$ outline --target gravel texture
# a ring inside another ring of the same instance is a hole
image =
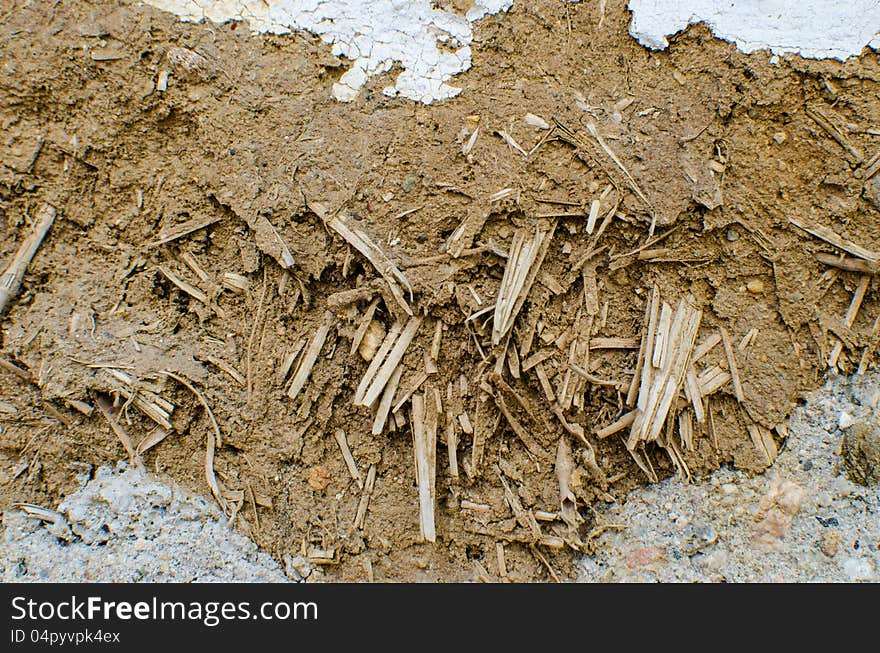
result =
[[[55,524],[30,517],[20,510],[9,510],[3,514],[3,530],[0,536],[0,577],[5,582],[217,582],[228,581],[283,582],[290,580],[270,555],[259,551],[254,543],[228,526],[221,512],[213,503],[162,482],[148,473],[121,463],[114,469],[103,467],[81,489],[67,497],[57,509]]]
[[[858,431],[858,441],[880,438],[880,373],[863,377],[835,378],[810,396],[807,405],[798,409],[789,422],[790,435],[773,467],[761,476],[751,478],[725,468],[689,486],[671,479],[633,492],[624,505],[609,506],[601,515],[607,524],[619,525],[623,530],[609,529],[598,540],[596,554],[582,561],[579,580],[587,582],[833,582],[880,581],[880,484],[861,485],[850,480],[865,477],[865,457],[853,456],[844,460],[840,454],[842,440]]]

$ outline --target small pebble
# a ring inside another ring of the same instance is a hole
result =
[[[852,426],[855,421],[853,417],[845,410],[840,413],[838,420],[838,428],[841,430],[845,430]]]
[[[401,188],[404,192],[408,193],[415,189],[416,185],[418,181],[418,176],[411,174],[406,176],[403,180],[401,184]]]
[[[751,280],[745,285],[748,291],[754,294],[759,294],[763,292],[765,287],[763,281],[759,280]]]
[[[778,132],[773,135],[773,140],[778,144],[783,144],[787,139],[787,134],[784,132]]]
[[[726,239],[731,242],[734,242],[738,240],[740,236],[738,232],[733,228],[729,228],[726,233]]]
[[[874,567],[869,561],[857,558],[848,557],[841,561],[841,567],[844,574],[849,581],[872,580],[874,575]]]

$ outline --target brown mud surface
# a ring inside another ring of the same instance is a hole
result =
[[[110,416],[141,450],[164,434],[142,408],[166,405],[171,429],[142,456],[146,466],[206,494],[206,442],[214,431],[200,401],[167,370],[202,392],[223,436],[213,461],[220,496],[237,524],[275,557],[304,554],[321,563],[327,580],[454,581],[500,579],[497,542],[503,544],[507,580],[522,581],[571,576],[577,550],[587,552],[603,526],[589,509],[649,481],[627,448],[628,430],[600,440],[594,433],[633,409],[626,392],[637,366],[653,289],[674,309],[681,298],[702,310],[696,343],[726,329],[743,389],[740,403],[732,381],[702,399],[708,417],[698,423],[679,387],[659,438],[631,447],[651,474],[700,476],[723,465],[760,473],[784,444],[784,421],[803,391],[819,386],[837,342],[839,371],[855,371],[880,313],[877,277],[831,267],[814,256],[840,251],[789,222],[820,225],[869,250],[880,251],[880,216],[854,173],[860,164],[804,110],[819,110],[867,161],[880,147],[880,56],[870,50],[844,64],[743,54],[697,25],[673,40],[667,52],[649,52],[629,37],[624,2],[609,1],[600,27],[597,3],[528,2],[476,24],[472,70],[456,79],[461,96],[428,107],[381,95],[389,77],[372,79],[352,104],[335,103],[328,92],[345,67],[312,35],[256,36],[243,24],[187,24],[151,8],[124,2],[15,2],[0,8],[0,262],[10,261],[44,202],[59,209],[54,226],[28,269],[21,294],[3,318],[0,355],[31,379],[0,368],[0,510],[20,501],[52,506],[75,486],[78,471],[128,456],[97,403],[116,397]],[[395,322],[406,323],[404,304],[423,319],[402,360],[394,414],[379,435],[370,434],[375,412],[352,401],[369,364],[351,345],[368,309],[376,311],[360,350],[369,356]],[[549,230],[543,263],[508,336],[493,346],[493,308],[514,241],[530,243],[535,229]],[[436,544],[422,541],[410,404],[436,435]],[[376,243],[413,286],[399,300],[368,260],[324,222],[336,214]],[[342,430],[362,478],[376,465],[375,484],[361,529],[353,526],[363,491],[350,474],[334,434]],[[318,330],[327,333],[307,382],[292,400],[287,391]],[[729,370],[723,342],[694,364],[695,373]],[[631,177],[647,204],[590,132],[591,124]],[[528,112],[567,127],[544,131],[523,121]],[[861,282],[864,299],[851,325],[844,317]],[[597,226],[592,235],[584,233],[592,203],[600,198]],[[449,472],[449,429],[454,433],[459,474]],[[496,131],[506,132],[529,156],[516,152]],[[461,154],[476,126],[480,131],[468,155]],[[170,73],[165,92],[156,88],[164,70]],[[285,356],[301,351],[285,374]],[[522,370],[537,352],[544,362]],[[464,220],[464,237],[449,245]]]

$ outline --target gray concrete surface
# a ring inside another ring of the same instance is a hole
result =
[[[862,485],[852,482],[839,452],[842,438],[855,429],[867,430],[880,439],[880,375],[832,379],[790,418],[790,438],[770,471],[752,478],[725,468],[694,484],[686,485],[670,480],[632,492],[625,504],[613,506],[602,512],[603,521],[623,528],[607,530],[600,538],[598,553],[582,561],[579,581],[590,582],[830,582],[880,581],[880,484]]]
[[[149,473],[120,463],[116,468],[101,467],[92,479],[58,506],[55,524],[29,516],[22,510],[5,511],[0,539],[0,577],[5,582],[220,582],[225,581],[290,582],[282,567],[265,552],[260,552],[252,541],[231,529],[220,511],[210,500],[195,496],[161,481]]]

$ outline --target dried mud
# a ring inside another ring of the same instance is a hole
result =
[[[529,352],[550,350],[544,366],[556,390],[564,381],[572,338],[640,338],[652,287],[671,305],[690,294],[703,312],[698,341],[724,327],[735,345],[753,328],[758,334],[737,360],[745,400],[739,404],[729,383],[711,398],[715,433],[702,429],[682,458],[695,476],[726,465],[757,474],[769,463],[746,429],[746,419],[773,431],[774,446],[784,446],[784,421],[803,391],[819,386],[835,341],[843,341],[839,370],[854,371],[880,311],[875,276],[851,328],[843,320],[860,275],[832,270],[813,255],[835,249],[790,224],[789,217],[820,224],[870,250],[880,250],[880,221],[846,152],[804,112],[806,106],[822,109],[867,158],[880,148],[880,56],[871,50],[845,64],[743,54],[697,25],[675,39],[667,52],[649,52],[629,38],[624,2],[609,1],[601,22],[597,3],[528,2],[477,24],[472,70],[456,79],[461,96],[427,107],[381,95],[387,79],[373,78],[353,104],[331,101],[328,90],[344,69],[319,40],[308,35],[254,36],[244,24],[186,24],[151,8],[125,2],[7,2],[0,23],[0,226],[0,262],[11,259],[42,202],[56,206],[60,216],[29,269],[21,296],[2,321],[2,357],[30,373],[34,384],[0,369],[0,510],[18,501],[55,506],[83,469],[127,456],[99,410],[87,417],[71,407],[120,388],[96,362],[125,370],[137,390],[154,392],[174,404],[171,434],[143,455],[146,464],[205,494],[205,445],[211,423],[191,393],[158,371],[172,370],[202,391],[223,435],[213,463],[237,524],[274,556],[333,550],[328,580],[452,581],[499,578],[496,543],[504,543],[507,580],[544,580],[573,573],[573,548],[538,545],[529,519],[510,510],[560,512],[556,454],[560,437],[573,449],[568,484],[578,514],[538,528],[588,552],[595,502],[618,500],[647,480],[617,436],[599,440],[593,434],[626,412],[621,387],[580,383],[565,420],[584,429],[596,457],[553,416],[534,371],[491,377],[500,348],[491,345],[491,313],[466,323],[465,318],[495,302],[506,261],[490,251],[453,258],[441,253],[462,220],[469,219],[473,243],[508,250],[516,230],[561,212],[540,275],[515,323],[511,341],[520,348],[539,327]],[[371,436],[372,412],[351,403],[368,363],[350,349],[360,318],[376,296],[376,321],[387,330],[403,311],[371,264],[322,223],[316,207],[343,212],[387,253],[414,286],[413,309],[427,316],[404,358],[400,388],[408,388],[424,369],[437,321],[443,322],[440,355],[420,394],[439,390],[446,412],[461,410],[490,428],[482,458],[473,465],[471,436],[458,430],[459,477],[448,472],[444,414],[437,449],[437,544],[422,543],[408,406],[400,410],[400,427]],[[304,391],[291,401],[280,363],[297,341],[308,340],[326,319],[331,328]],[[589,144],[592,122],[650,202],[660,242],[653,261],[619,255],[644,246],[652,217],[614,164]],[[506,382],[536,410],[526,415],[532,445],[516,436],[490,399],[478,408],[481,380],[513,403]],[[376,482],[362,530],[352,526],[361,496],[332,434],[342,428],[362,476],[376,464]],[[594,349],[587,365],[595,378],[629,381],[638,350]],[[611,183],[601,215],[621,199],[583,276],[571,268],[592,246],[584,228],[590,204]],[[587,144],[581,151],[554,137],[524,157],[493,132],[505,131],[528,152],[549,134],[522,121],[526,112],[557,119]],[[118,419],[137,446],[156,426],[128,405]],[[676,472],[663,451],[650,444],[645,452],[661,478]],[[167,243],[156,242],[188,219],[211,224]],[[178,289],[160,267],[202,290],[206,305]],[[245,276],[246,293],[222,289],[225,272]],[[361,288],[355,303],[328,305],[328,296]],[[207,274],[200,280],[180,257],[188,252]],[[469,155],[460,153],[477,123],[481,130]],[[726,367],[721,344],[704,361]],[[229,364],[245,383],[210,363],[209,357]],[[166,92],[155,87],[163,70],[171,71]],[[499,202],[489,198],[506,187],[514,191]],[[282,240],[296,263],[287,265]]]

